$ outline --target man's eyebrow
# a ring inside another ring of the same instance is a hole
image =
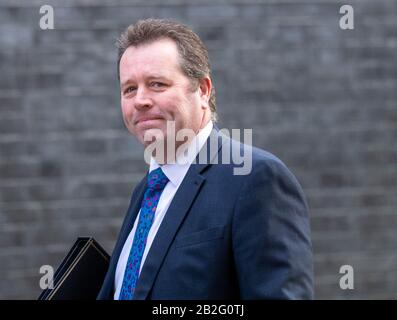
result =
[[[147,80],[159,79],[168,80],[169,78],[167,76],[158,74],[155,74],[147,76]],[[128,79],[121,83],[121,87],[123,87],[131,83],[135,83],[132,79]]]
[[[127,80],[121,83],[120,86],[123,87],[131,83],[132,83],[134,82],[130,79],[127,79]]]
[[[149,76],[146,78],[151,79],[167,79],[167,77],[163,75],[155,74]]]

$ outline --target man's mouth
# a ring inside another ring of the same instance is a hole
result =
[[[147,116],[143,117],[139,117],[139,118],[135,120],[135,124],[149,124],[153,122],[159,121],[160,120],[164,120],[163,118],[156,116]]]

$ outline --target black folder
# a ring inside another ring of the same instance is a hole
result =
[[[97,241],[91,237],[79,237],[54,274],[53,289],[48,288],[43,291],[37,300],[95,300],[100,290],[109,266],[110,257],[103,248],[99,245]]]

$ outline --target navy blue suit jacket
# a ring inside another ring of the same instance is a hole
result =
[[[304,196],[299,183],[283,163],[273,155],[260,149],[252,148],[252,172],[247,175],[234,175],[235,164],[222,164],[222,152],[226,148],[242,148],[242,144],[223,137],[215,128],[210,135],[219,141],[219,147],[211,151],[208,142],[200,152],[210,151],[206,155],[209,160],[207,164],[192,164],[178,190],[162,222],[150,249],[138,280],[133,299],[309,299],[313,297],[313,265],[308,212]],[[113,299],[115,271],[121,251],[139,211],[146,184],[146,176],[134,190],[129,208],[112,255],[110,266],[97,299]]]

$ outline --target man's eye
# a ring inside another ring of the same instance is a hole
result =
[[[127,87],[124,91],[124,93],[129,93],[133,92],[136,88],[131,86],[129,87]]]
[[[158,87],[162,87],[165,85],[163,83],[159,82],[152,82],[151,85],[153,87],[160,88]]]

